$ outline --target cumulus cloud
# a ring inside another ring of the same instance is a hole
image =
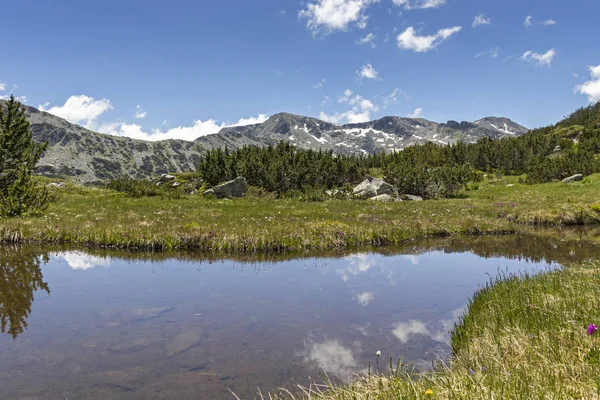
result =
[[[327,34],[336,31],[346,31],[350,24],[355,24],[361,29],[366,28],[368,18],[365,14],[366,9],[372,4],[380,1],[378,0],[315,0],[307,5],[305,9],[301,10],[298,14],[300,18],[306,18],[307,28],[315,34],[322,33]]]
[[[476,27],[482,25],[491,25],[491,18],[486,17],[484,14],[479,14],[481,15],[476,15],[472,24],[472,27]]]
[[[530,50],[525,52],[520,58],[522,61],[529,62],[536,64],[540,66],[550,66],[552,61],[556,54],[555,49],[549,49],[546,53],[542,54],[536,53]]]
[[[416,108],[413,112],[408,114],[408,118],[420,118],[423,113],[423,109],[421,108]]]
[[[416,33],[415,28],[411,26],[397,36],[397,44],[401,49],[412,50],[416,52],[426,52],[433,49],[454,34],[458,33],[463,28],[459,26],[441,29],[436,34],[427,36],[420,36]]]
[[[447,0],[393,0],[393,3],[397,6],[403,6],[406,10],[414,9],[418,9],[437,8],[445,4]]]
[[[218,123],[215,119],[210,119],[205,121],[199,120],[195,120],[192,126],[181,126],[169,129],[165,131],[157,128],[147,133],[140,125],[117,122],[104,124],[99,127],[99,132],[116,136],[123,136],[143,140],[154,141],[172,139],[193,140],[199,137],[217,133],[223,128],[227,127],[257,124],[265,121],[269,117],[264,114],[260,114],[256,117],[242,118],[235,123]]]
[[[338,104],[346,104],[352,107],[348,110],[341,113],[328,114],[321,112],[319,116],[320,119],[333,123],[361,123],[371,120],[371,113],[378,111],[378,107],[369,100],[357,94],[356,96],[350,89],[346,89],[342,95],[338,97]]]
[[[376,42],[375,44],[376,35],[372,34],[374,33],[370,33],[366,35],[367,36],[361,38],[354,43],[361,45],[364,44],[370,44],[372,48],[376,48]]]
[[[142,119],[146,117],[147,113],[146,111],[142,109],[140,105],[137,105],[136,107],[136,111],[134,115],[135,118],[138,119]]]
[[[589,66],[590,74],[590,80],[581,85],[576,87],[576,92],[584,95],[588,96],[588,100],[592,103],[600,101],[600,65],[596,66]]]
[[[527,27],[531,26],[532,22],[531,23],[532,17],[530,14],[529,17],[528,15],[524,21],[523,25],[526,27]]]
[[[48,102],[38,107],[41,110],[65,119],[73,123],[81,125],[89,129],[94,129],[97,125],[97,119],[105,112],[114,108],[108,99],[95,100],[94,98],[84,95],[75,95],[68,98],[64,105],[60,106],[55,106],[49,107]]]
[[[367,64],[363,66],[362,66],[360,70],[355,73],[361,78],[376,80],[381,80],[381,78],[379,78],[379,73],[374,68],[371,64]]]

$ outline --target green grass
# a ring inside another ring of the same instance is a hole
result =
[[[589,323],[600,324],[600,262],[587,262],[533,276],[502,276],[478,292],[470,303],[467,313],[455,328],[452,335],[453,359],[447,363],[440,363],[432,372],[414,373],[409,367],[391,364],[386,373],[379,375],[365,375],[350,385],[342,386],[329,385],[300,388],[294,394],[285,390],[267,397],[281,399],[348,400],[376,399],[380,400],[421,399],[600,399],[600,337],[588,335],[586,329]]]
[[[568,185],[560,183],[537,185],[521,185],[516,176],[498,180],[492,177],[479,185],[479,189],[465,192],[463,198],[420,202],[382,203],[337,200],[309,203],[293,199],[275,200],[271,198],[251,197],[229,201],[205,199],[198,195],[175,199],[159,197],[132,198],[109,190],[73,186],[53,190],[57,197],[43,217],[0,219],[0,239],[6,243],[66,244],[81,246],[97,246],[144,250],[192,250],[217,253],[234,253],[285,252],[355,248],[361,246],[380,246],[401,243],[412,239],[465,234],[503,234],[523,231],[526,225],[558,225],[595,224],[600,222],[599,201],[600,175],[594,175],[579,183]]]

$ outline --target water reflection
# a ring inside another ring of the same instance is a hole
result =
[[[53,254],[57,257],[64,259],[71,268],[75,270],[87,270],[92,268],[101,266],[106,267],[110,265],[110,258],[106,257],[95,256],[81,251],[66,251]]]
[[[15,338],[27,328],[27,319],[30,314],[35,292],[41,289],[49,294],[50,290],[46,282],[44,282],[40,266],[41,262],[48,262],[48,256],[24,251],[14,251],[7,247],[0,247],[0,329],[2,333],[6,333]]]
[[[1,247],[0,306],[8,333],[21,335],[14,342],[9,335],[0,336],[0,382],[4,398],[47,398],[49,392],[55,398],[117,399],[140,398],[231,398],[228,388],[242,398],[251,398],[259,386],[262,391],[308,383],[308,377],[318,378],[324,370],[332,380],[346,381],[375,363],[375,352],[382,350],[382,360],[401,358],[410,363],[427,366],[434,357],[446,357],[450,354],[449,331],[463,312],[469,297],[501,269],[512,272],[542,270],[552,263],[595,257],[599,254],[597,247],[578,240],[565,240],[560,236],[453,238],[407,244],[398,248],[377,249],[380,253],[337,254],[313,258],[280,260],[263,256],[249,260],[222,260],[199,254],[140,254],[115,251],[22,248],[17,251]],[[16,264],[20,274],[31,280],[28,285],[15,278]],[[22,292],[27,287],[29,295],[7,300],[7,296]],[[8,315],[19,315],[16,326]],[[52,287],[52,297],[44,294]],[[45,295],[35,297],[36,290]]]

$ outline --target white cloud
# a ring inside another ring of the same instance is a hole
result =
[[[105,267],[110,265],[112,259],[90,255],[82,252],[76,251],[66,251],[68,252],[57,253],[56,256],[64,259],[71,268],[75,270],[87,270],[99,266]]]
[[[523,61],[534,63],[540,66],[544,66],[545,65],[550,66],[552,61],[556,54],[555,48],[550,50],[543,54],[536,53],[532,51],[527,51],[519,58]]]
[[[368,292],[364,292],[357,295],[355,298],[359,304],[363,306],[367,306],[374,298],[374,297],[373,293]]]
[[[313,85],[313,89],[315,89],[322,88],[326,82],[327,80],[328,79],[324,78],[322,80],[317,83],[318,84]]]
[[[136,107],[136,111],[134,115],[135,118],[138,119],[142,119],[146,117],[147,113],[146,111],[142,109],[140,105],[137,105]]]
[[[424,323],[420,321],[416,320],[412,320],[406,323],[398,323],[395,327],[392,332],[395,337],[403,344],[407,343],[412,336],[417,335],[424,335],[429,336],[429,331]]]
[[[123,123],[108,123],[100,126],[99,132],[116,136],[123,136],[136,139],[154,141],[172,139],[193,140],[199,137],[217,133],[223,128],[228,127],[250,125],[264,122],[268,117],[264,114],[259,114],[257,117],[243,118],[232,124],[226,123],[219,124],[216,120],[212,119],[204,121],[200,120],[196,120],[192,126],[180,126],[163,131],[157,128],[153,130],[149,133],[144,131],[140,125]]]
[[[397,6],[404,6],[404,8],[408,10],[413,9],[419,9],[436,8],[441,6],[445,4],[447,0],[393,0],[393,3]]]
[[[377,80],[381,80],[381,78],[379,78],[379,73],[374,68],[371,64],[367,64],[363,66],[362,66],[360,70],[355,73],[361,78]]]
[[[491,25],[491,18],[486,17],[484,14],[479,14],[481,15],[476,15],[472,24],[472,27],[476,27],[482,25]]]
[[[372,255],[365,253],[358,253],[360,254],[351,255],[344,258],[350,264],[346,267],[341,269],[337,269],[336,272],[341,276],[343,281],[348,281],[351,276],[356,276],[360,274],[365,273],[369,270],[376,265],[376,260]]]
[[[552,19],[547,19],[549,20],[542,21],[541,24],[545,26],[550,26],[556,24],[556,21]]]
[[[37,107],[41,110],[65,119],[73,123],[82,125],[89,129],[94,129],[97,125],[97,119],[104,113],[109,110],[113,109],[113,107],[108,99],[95,100],[94,98],[84,95],[74,96],[68,98],[64,105],[60,106],[55,106],[47,108],[50,104],[46,103]]]
[[[6,87],[6,84],[4,82],[0,82],[0,91],[5,91]]]
[[[528,16],[527,16],[523,24],[526,28],[527,27],[531,26],[532,23],[531,22],[532,16],[530,15]]]
[[[303,356],[306,363],[315,363],[318,367],[322,369],[327,373],[333,374],[344,381],[349,381],[357,369],[357,365],[353,353],[353,349],[342,345],[339,340],[327,340],[321,343],[315,342],[310,338],[304,342],[305,350],[299,355]]]
[[[454,34],[459,32],[463,27],[458,26],[439,30],[436,34],[428,36],[420,36],[416,33],[415,29],[411,26],[397,36],[397,41],[398,47],[408,50],[412,50],[418,52],[426,52],[433,49]]]
[[[423,109],[421,108],[416,108],[413,112],[408,114],[408,118],[420,118],[423,112]]]
[[[363,44],[370,44],[372,48],[376,48],[376,43],[374,42],[377,36],[372,33],[370,33],[365,36],[366,37],[361,38],[354,43],[362,45]]]
[[[398,102],[397,96],[400,91],[398,88],[395,88],[391,94],[385,97],[383,103],[383,107],[384,109],[388,107],[390,104],[394,104]]]
[[[368,17],[364,14],[366,9],[372,4],[380,1],[378,0],[316,0],[307,5],[306,8],[299,12],[299,18],[307,18],[307,28],[316,34],[321,32],[327,34],[336,31],[346,31],[351,23],[355,23],[358,27],[362,29],[366,28]]]
[[[479,58],[484,56],[488,56],[491,58],[497,58],[499,55],[499,49],[497,46],[496,48],[479,52],[475,56],[475,58]]]
[[[591,79],[583,84],[576,87],[576,92],[588,96],[588,100],[592,103],[600,101],[600,65],[596,66],[591,66],[589,67]]]

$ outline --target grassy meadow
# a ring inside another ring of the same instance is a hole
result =
[[[597,224],[600,220],[600,173],[574,184],[552,183],[536,185],[520,184],[518,177],[490,177],[471,190],[462,192],[459,198],[418,202],[381,203],[353,200],[329,200],[322,202],[306,202],[296,199],[275,199],[267,194],[231,200],[206,199],[197,194],[180,198],[152,197],[132,198],[111,190],[68,185],[64,188],[50,188],[55,199],[43,215],[0,219],[0,238],[6,243],[65,244],[81,246],[114,247],[137,250],[192,250],[210,253],[279,253],[291,251],[349,249],[361,246],[380,246],[401,243],[412,239],[467,234],[505,234],[519,232],[528,226]]]

